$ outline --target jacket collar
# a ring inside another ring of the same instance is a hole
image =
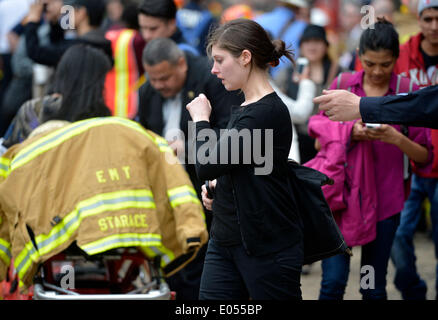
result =
[[[178,44],[183,43],[187,43],[187,42],[183,34],[179,28],[177,27],[175,32],[170,38]]]
[[[409,51],[410,59],[412,62],[422,69],[424,68],[424,61],[423,56],[421,52],[421,43],[424,38],[423,34],[421,32],[416,35],[410,38],[406,45]]]

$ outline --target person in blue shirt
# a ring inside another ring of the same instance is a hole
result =
[[[208,33],[211,27],[218,23],[212,14],[204,5],[205,0],[189,0],[185,6],[177,11],[176,18],[177,27],[180,29],[183,35],[190,45],[196,48],[202,55],[206,55],[206,44]]]
[[[255,20],[257,22],[268,32],[273,39],[279,39],[283,40],[288,48],[292,49],[295,57],[299,57],[299,41],[302,34],[307,25],[307,22],[300,20],[297,16],[300,8],[307,8],[309,5],[308,1],[304,0],[280,0],[275,8],[270,12],[258,16]],[[291,65],[290,61],[286,59],[280,61],[279,65],[271,70],[271,76],[275,79],[279,71]]]

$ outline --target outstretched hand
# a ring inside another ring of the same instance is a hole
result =
[[[322,95],[313,99],[314,103],[319,105],[319,109],[325,112],[325,114],[330,120],[337,121],[347,121],[356,119],[361,117],[360,112],[360,98],[353,93],[346,90],[324,90]]]

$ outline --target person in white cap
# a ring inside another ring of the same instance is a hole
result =
[[[438,0],[420,0],[418,4],[418,23],[421,31],[416,35],[412,36],[400,49],[400,57],[397,63],[395,71],[400,74],[402,74],[415,80],[418,85],[422,87],[438,84],[438,73],[437,69],[438,65]]]
[[[279,0],[276,7],[270,12],[258,16],[255,20],[257,22],[268,32],[273,39],[282,39],[286,44],[286,46],[292,49],[295,57],[299,57],[299,40],[303,32],[307,25],[307,23],[298,17],[300,9],[309,7],[309,2],[305,0]],[[281,60],[279,65],[271,70],[271,74],[274,80],[280,70],[291,65],[291,62],[285,60]]]

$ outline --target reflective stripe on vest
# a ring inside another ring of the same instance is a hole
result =
[[[9,266],[12,256],[10,249],[11,248],[11,244],[3,239],[0,238],[0,260],[1,260],[8,266]]]
[[[24,248],[15,261],[15,266],[20,277],[26,273],[32,261],[37,261],[38,257],[54,250],[68,240],[78,228],[82,220],[87,217],[110,211],[115,211],[132,208],[149,209],[155,209],[155,205],[152,192],[148,190],[127,190],[101,194],[99,194],[91,198],[78,203],[75,209],[64,217],[47,235],[43,234],[39,235],[35,238],[35,242],[38,248],[38,252],[34,247],[32,242],[27,243]],[[161,239],[161,235],[153,235],[156,239]]]
[[[124,30],[120,31],[111,31],[106,34],[107,39],[111,41],[114,54],[114,67],[107,75],[105,86],[105,100],[113,115],[133,119],[137,113],[138,105],[138,95],[135,89],[139,77],[136,58],[133,45],[133,40],[136,35],[136,31],[132,30]]]
[[[172,208],[174,208],[178,206],[179,205],[186,203],[193,203],[200,204],[200,202],[197,196],[196,191],[191,187],[187,185],[183,186],[171,189],[168,190],[168,197]]]
[[[124,247],[136,247],[161,246],[161,236],[156,234],[125,233],[126,234],[117,234],[106,237],[93,242],[88,243],[84,245],[80,246],[87,254],[92,255],[107,251],[115,248]]]
[[[155,139],[148,133],[145,130],[142,126],[135,122],[130,120],[116,117],[108,117],[106,118],[96,118],[80,121],[57,130],[45,136],[24,148],[17,155],[12,161],[10,171],[9,173],[22,166],[44,153],[56,147],[66,141],[82,133],[91,128],[111,124],[116,124],[125,126],[135,130],[147,137],[155,143]]]
[[[11,161],[10,160],[6,158],[0,157],[0,177],[6,178],[8,175],[10,164]]]

